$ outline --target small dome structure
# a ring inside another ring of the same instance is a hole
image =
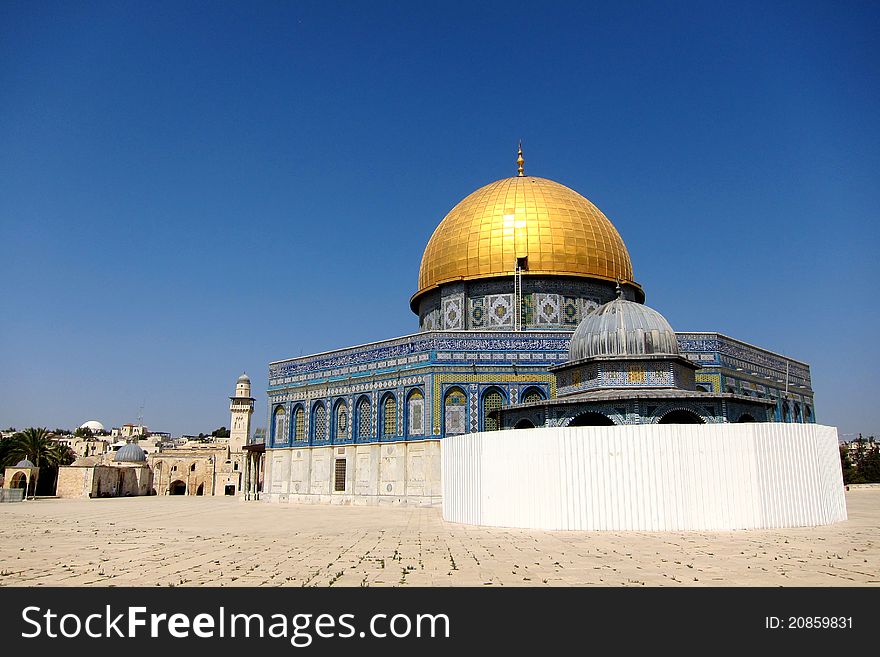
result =
[[[572,336],[569,352],[569,360],[574,361],[591,358],[626,357],[649,355],[679,355],[678,342],[674,331],[666,319],[658,311],[639,303],[618,298],[595,309],[582,320]]]
[[[116,453],[114,460],[117,462],[146,462],[146,455],[143,449],[135,443],[128,443],[120,448]]]
[[[36,467],[30,460],[26,459],[23,459],[17,463],[14,467],[17,468],[32,468]]]
[[[102,432],[106,430],[103,424],[95,420],[90,420],[80,425],[80,428],[86,429],[90,429],[93,433],[98,431]]]
[[[240,383],[250,383],[250,380],[246,373],[244,373],[240,376],[239,376],[237,381]]]

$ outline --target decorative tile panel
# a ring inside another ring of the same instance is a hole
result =
[[[535,295],[536,324],[540,325],[553,324],[558,324],[560,321],[560,298],[558,294],[536,293]]]
[[[513,294],[500,294],[486,296],[487,306],[486,322],[488,327],[512,327],[514,322],[513,301]]]
[[[473,298],[469,299],[469,315],[471,328],[482,328],[486,326],[486,316],[485,301],[483,297],[478,298]]]
[[[442,306],[443,330],[462,330],[464,327],[464,295],[457,295],[449,297],[442,298]]]
[[[574,327],[579,323],[580,319],[580,304],[578,298],[568,297],[563,297],[560,310],[563,324]]]

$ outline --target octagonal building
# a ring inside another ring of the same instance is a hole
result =
[[[645,297],[621,234],[601,210],[573,189],[551,180],[525,175],[520,151],[518,175],[492,182],[466,196],[439,222],[425,249],[410,306],[418,318],[415,332],[405,336],[269,363],[268,424],[262,498],[277,502],[440,504],[440,441],[446,436],[496,429],[526,419],[533,426],[571,422],[575,416],[557,412],[577,396],[584,412],[599,412],[610,424],[683,421],[680,403],[644,403],[645,395],[680,395],[704,402],[695,422],[731,422],[746,414],[756,421],[815,422],[809,365],[717,333],[675,333],[658,312],[644,306]],[[571,339],[616,307],[626,308],[627,322],[646,322],[636,342],[657,353],[633,353],[615,364],[597,343]],[[643,385],[589,388],[585,383],[593,370],[639,382],[638,364],[645,365]],[[679,387],[658,385],[650,367],[666,368]],[[590,400],[598,390],[609,399]]]

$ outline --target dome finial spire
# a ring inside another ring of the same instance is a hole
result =
[[[621,297],[622,299],[622,289],[620,279],[617,279],[616,290],[615,288],[616,294],[616,298],[620,299]]]
[[[518,168],[518,177],[524,177],[524,161],[522,149],[522,144],[521,140],[519,141],[517,162]]]

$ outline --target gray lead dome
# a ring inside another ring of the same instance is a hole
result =
[[[572,336],[569,352],[569,361],[600,357],[621,357],[647,355],[679,355],[678,343],[675,333],[669,323],[659,312],[642,304],[618,298],[595,309],[582,320]]]
[[[128,443],[120,448],[116,453],[114,460],[117,462],[143,462],[147,459],[144,450],[134,443]]]

